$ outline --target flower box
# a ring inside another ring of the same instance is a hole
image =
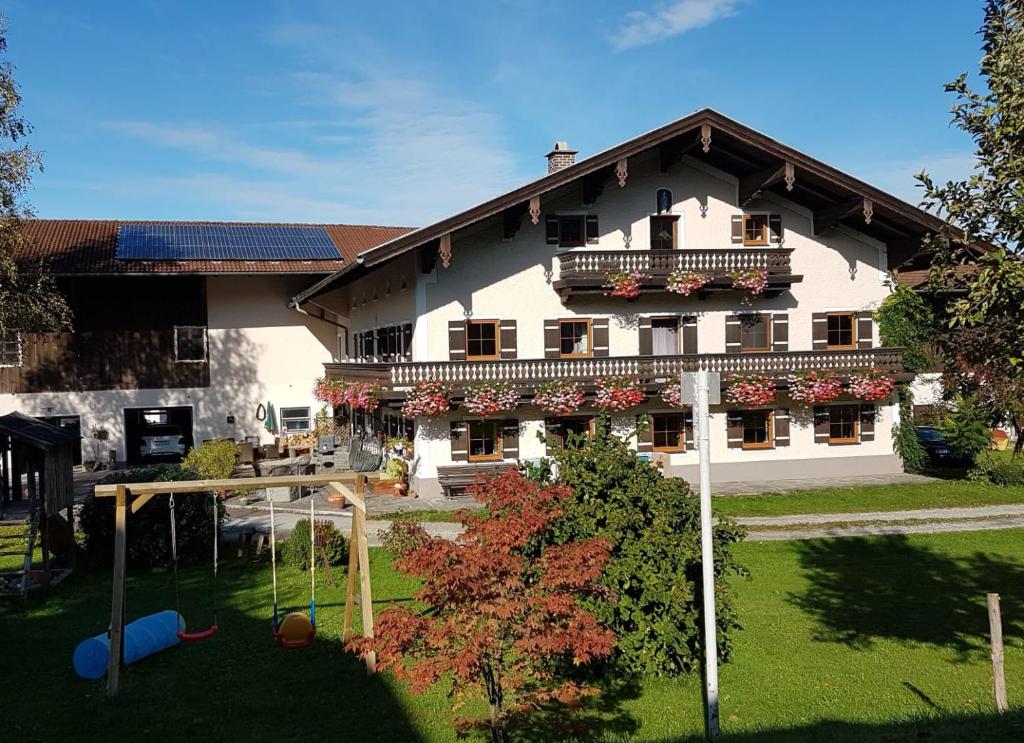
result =
[[[866,401],[876,401],[888,399],[893,393],[895,386],[895,378],[880,369],[872,369],[851,375],[850,382],[850,391],[853,396]]]
[[[514,410],[519,405],[519,394],[511,384],[503,382],[482,382],[467,387],[465,394],[463,405],[467,412],[476,415],[486,416]]]
[[[620,412],[641,404],[645,401],[646,395],[639,380],[622,377],[596,379],[597,387],[594,406],[599,409],[611,412]]]
[[[754,374],[750,375],[734,374],[730,376],[726,393],[726,398],[728,402],[750,407],[756,407],[775,404],[776,388],[774,380],[766,376]]]
[[[623,298],[632,301],[639,297],[641,283],[646,277],[643,273],[636,271],[624,272],[607,273],[605,287],[610,289],[610,296],[618,298]]]
[[[798,374],[788,376],[790,398],[807,405],[812,405],[833,401],[842,394],[842,385],[840,379],[830,372],[809,371]]]
[[[668,384],[661,392],[661,399],[669,405],[675,408],[683,408],[688,406],[682,402],[682,392],[680,383],[678,381],[673,383]]]
[[[734,288],[743,290],[747,292],[748,298],[753,298],[761,295],[767,287],[767,272],[761,269],[753,268],[747,270],[731,272],[730,277]]]
[[[410,418],[420,416],[435,416],[442,415],[448,412],[450,407],[451,386],[445,382],[434,380],[426,380],[413,385],[402,408],[402,415]]]
[[[710,282],[710,277],[702,273],[677,270],[669,274],[666,281],[666,287],[667,291],[679,294],[683,296],[688,296],[702,288]]]
[[[533,401],[536,406],[546,413],[557,414],[569,414],[578,411],[585,401],[585,396],[577,383],[565,380],[559,380],[542,384],[538,388]]]

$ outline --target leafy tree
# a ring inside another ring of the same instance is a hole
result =
[[[944,415],[940,428],[952,453],[956,456],[973,464],[979,455],[990,447],[991,439],[988,424],[990,413],[976,396],[960,396],[954,402],[950,410]]]
[[[429,608],[425,613],[394,605],[378,615],[376,638],[355,640],[351,645],[362,652],[376,651],[381,668],[390,668],[418,693],[439,682],[451,682],[456,710],[469,698],[482,695],[489,706],[488,721],[460,719],[455,724],[463,730],[482,725],[488,727],[492,741],[507,741],[512,730],[534,724],[537,716],[568,723],[572,709],[597,690],[561,676],[558,669],[568,664],[578,666],[609,655],[615,637],[580,603],[584,597],[609,597],[596,582],[607,562],[609,545],[601,537],[546,546],[542,540],[573,495],[564,485],[539,486],[512,470],[476,485],[476,498],[488,506],[489,516],[476,516],[465,510],[458,515],[467,530],[454,542],[421,534],[402,552],[396,564],[401,571],[421,578],[424,584],[415,597]]]
[[[947,226],[928,241],[935,252],[929,283],[935,297],[955,296],[945,303],[936,342],[945,360],[950,387],[963,394],[977,393],[998,410],[1017,432],[1017,453],[1024,447],[1024,326],[1021,298],[1024,294],[1024,263],[1021,254],[1024,243],[1024,4],[1019,0],[987,0],[981,33],[983,40],[980,74],[986,85],[984,93],[970,89],[965,73],[945,87],[958,99],[952,110],[952,123],[970,135],[975,144],[975,171],[968,179],[938,185],[924,171],[917,176],[926,193],[922,205],[943,214]]]
[[[882,345],[888,347],[899,347],[904,349],[904,364],[908,371],[921,372],[933,367],[934,361],[930,346],[934,332],[934,314],[932,309],[922,296],[903,284],[896,284],[894,290],[881,304],[874,316],[878,323]]]
[[[690,672],[698,666],[701,647],[701,560],[699,500],[681,478],[663,478],[651,464],[638,458],[623,440],[611,433],[607,415],[600,416],[593,439],[578,447],[575,441],[558,455],[559,481],[573,491],[564,517],[555,524],[553,539],[559,543],[601,537],[611,543],[611,557],[601,581],[617,599],[591,604],[600,622],[616,634],[615,662],[620,671],[674,675]],[[739,627],[725,576],[745,573],[732,556],[730,547],[742,538],[742,533],[730,520],[721,518],[714,532],[717,618],[721,654],[728,657],[731,631]]]

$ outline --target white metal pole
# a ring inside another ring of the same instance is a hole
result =
[[[695,376],[695,388],[696,410],[695,421],[698,431],[698,440],[700,483],[700,505],[703,603],[705,671],[705,714],[706,734],[712,738],[720,733],[718,695],[717,637],[714,579],[714,559],[712,535],[710,457],[709,412],[709,373],[707,369],[700,369]]]

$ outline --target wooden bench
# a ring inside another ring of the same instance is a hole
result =
[[[507,462],[494,462],[477,464],[441,466],[437,467],[439,483],[446,498],[461,497],[465,495],[465,489],[476,481],[478,475],[486,475],[490,476],[499,474],[510,468],[515,468],[514,464]]]

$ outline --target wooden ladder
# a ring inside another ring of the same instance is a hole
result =
[[[33,498],[28,518],[23,520],[8,520],[0,521],[0,557],[23,556],[22,570],[13,571],[0,570],[0,578],[6,582],[0,589],[0,597],[7,597],[18,595],[24,600],[27,596],[31,581],[32,556],[34,551],[36,534],[38,530],[38,511],[36,502]],[[15,590],[10,590],[10,582],[21,585]],[[21,529],[12,533],[7,532],[11,529]]]

